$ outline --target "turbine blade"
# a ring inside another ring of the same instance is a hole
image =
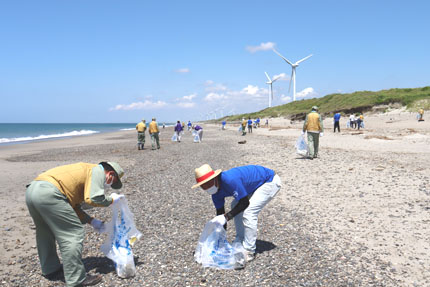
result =
[[[296,64],[298,64],[313,56],[312,54],[296,62]]]
[[[289,87],[288,94],[290,91],[291,87],[291,83],[293,80],[294,73],[294,69],[293,67],[290,79]]]
[[[271,80],[268,74],[267,73],[266,71],[265,74],[269,82],[271,81]]]
[[[277,54],[289,64],[292,66],[293,65],[289,60],[284,57],[274,49],[272,50]]]

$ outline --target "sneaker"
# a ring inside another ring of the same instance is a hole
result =
[[[246,254],[246,262],[250,262],[254,260],[256,255],[255,254],[254,252],[247,251]]]
[[[61,280],[64,279],[64,274],[63,267],[60,267],[59,269],[51,273],[42,276],[51,281]]]
[[[87,274],[85,279],[81,284],[80,286],[92,286],[97,284],[102,280],[102,276],[99,274],[93,275]]]

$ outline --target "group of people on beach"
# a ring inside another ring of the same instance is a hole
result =
[[[125,196],[114,192],[109,194],[110,188],[117,190],[123,187],[121,180],[124,174],[122,167],[116,162],[101,162],[97,164],[79,162],[53,168],[39,175],[27,186],[26,195],[26,204],[36,227],[36,238],[38,254],[43,276],[50,280],[56,280],[64,278],[67,286],[90,286],[98,284],[102,279],[101,274],[87,274],[82,259],[82,253],[85,230],[84,225],[89,224],[98,234],[105,230],[104,222],[89,215],[80,206],[84,203],[97,207],[107,207],[120,201]],[[204,164],[194,170],[196,183],[192,189],[200,187],[211,197],[217,214],[211,221],[227,229],[227,222],[233,219],[235,224],[236,234],[234,242],[241,243],[245,251],[245,262],[254,261],[256,248],[258,217],[261,210],[275,197],[282,185],[281,180],[274,170],[262,166],[254,165],[240,166],[225,171],[212,169],[209,164]],[[234,197],[230,211],[226,212],[225,207],[225,197]],[[56,243],[58,244],[62,259],[62,266],[57,254]]]
[[[241,126],[242,136],[245,136],[246,134],[246,128],[248,129],[248,133],[252,133],[252,129],[255,128],[259,128],[260,126],[260,118],[258,117],[253,121],[250,116],[247,121],[245,118],[242,118]]]
[[[185,129],[185,125],[183,121],[182,124],[178,119],[177,123],[174,128],[174,135],[172,138],[172,140],[177,142],[181,142],[181,137],[183,134]],[[197,138],[194,142],[199,142],[199,144],[202,140],[203,134],[203,128],[199,125],[194,125],[189,121],[188,121],[187,125],[187,129],[190,133],[193,129],[195,131]]]
[[[149,124],[148,129],[149,134],[151,138],[152,150],[160,149],[159,136],[160,131],[159,130],[158,123],[156,122],[156,118],[152,118],[152,120]],[[145,132],[147,128],[146,120],[142,119],[136,126],[137,134],[137,141],[138,150],[142,150],[144,149],[145,141]]]

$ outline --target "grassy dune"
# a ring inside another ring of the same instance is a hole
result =
[[[254,113],[235,115],[224,118],[231,121],[240,119],[243,117],[247,118],[266,117],[277,117],[281,116],[293,119],[300,119],[305,117],[305,114],[309,112],[311,107],[315,105],[319,107],[321,113],[325,115],[330,115],[336,112],[340,112],[344,114],[355,113],[361,113],[369,111],[378,107],[383,110],[389,106],[396,105],[406,106],[410,111],[415,111],[422,107],[425,109],[430,109],[430,86],[419,88],[392,89],[373,92],[371,91],[362,91],[346,94],[332,94],[319,98],[314,98],[292,102],[287,104],[265,109]]]

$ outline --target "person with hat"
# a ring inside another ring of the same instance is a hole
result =
[[[418,112],[418,122],[423,121],[424,121],[423,117],[424,113],[424,109],[422,108],[420,108]]]
[[[242,120],[241,126],[242,128],[242,136],[245,136],[246,134],[246,128],[247,122],[244,117]]]
[[[156,122],[156,118],[152,118],[152,120],[150,124],[149,125],[149,133],[151,137],[152,149],[153,150],[157,149],[155,147],[156,145],[158,150],[159,148],[160,150],[159,137],[159,132],[158,123]]]
[[[207,164],[205,164],[195,170],[196,183],[192,188],[200,187],[211,195],[216,211],[217,216],[211,220],[218,223],[226,228],[226,222],[234,218],[236,230],[236,235],[235,242],[241,242],[246,252],[246,261],[252,261],[255,257],[257,233],[258,215],[265,205],[273,199],[280,189],[282,185],[280,177],[272,170],[262,166],[256,165],[250,165],[237,167],[224,171],[220,169],[215,171]],[[229,212],[225,213],[225,198],[230,196],[234,197]]]
[[[147,126],[146,128],[146,123],[145,119],[141,119],[143,120],[136,125],[136,129],[138,133],[138,150],[142,150],[144,149],[145,139],[145,133]]]
[[[313,105],[311,112],[307,115],[303,126],[302,135],[307,131],[307,135],[309,150],[309,159],[318,158],[319,138],[321,136],[323,136],[323,124],[321,116],[318,112],[318,107]]]
[[[36,236],[37,248],[43,276],[51,280],[57,279],[64,274],[65,281],[67,286],[88,286],[98,284],[102,279],[101,275],[90,275],[86,273],[82,258],[82,251],[85,231],[84,224],[90,224],[96,232],[103,232],[104,228],[103,222],[89,215],[80,208],[83,202],[93,206],[100,207],[109,206],[125,196],[116,193],[106,194],[106,190],[110,187],[119,190],[122,186],[121,178],[125,172],[117,162],[103,162],[95,164],[81,162],[53,168],[39,175],[27,186],[26,195],[26,204],[36,227]],[[56,249],[56,241],[60,250],[63,264],[62,268]]]

